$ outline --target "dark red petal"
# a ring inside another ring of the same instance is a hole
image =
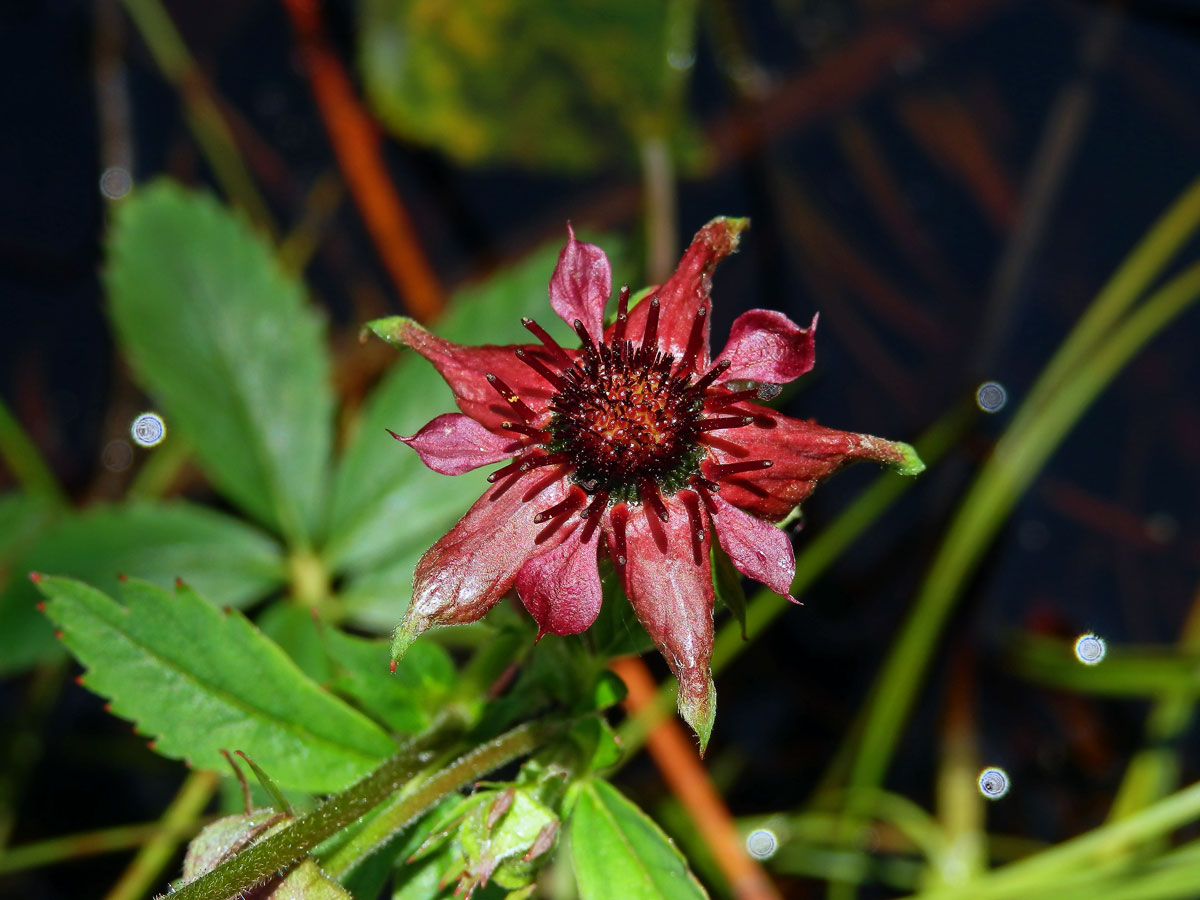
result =
[[[603,311],[611,292],[611,269],[606,254],[597,246],[576,240],[572,228],[568,223],[568,242],[561,252],[549,285],[550,302],[555,311],[571,327],[579,319],[593,338],[598,340],[603,331]]]
[[[552,392],[551,386],[515,356],[516,345],[502,346],[493,345],[465,346],[440,338],[409,319],[388,320],[390,327],[385,339],[409,347],[431,362],[454,392],[456,401],[462,412],[494,431],[500,431],[500,422],[514,418],[513,410],[486,379],[489,372],[499,377],[530,407],[539,414],[545,411]],[[540,354],[545,352],[540,345],[520,345],[526,352]]]
[[[923,470],[924,466],[910,445],[861,434],[840,431],[782,415],[759,405],[742,402],[734,408],[755,415],[755,424],[721,433],[722,445],[742,448],[738,456],[721,447],[713,447],[713,456],[718,463],[733,463],[743,460],[769,459],[774,464],[769,468],[726,476],[720,479],[722,498],[750,514],[771,521],[780,521],[810,495],[819,482],[846,465],[859,460],[873,460],[893,467],[902,474],[913,475]]]
[[[522,446],[521,442],[495,434],[468,416],[461,414],[445,414],[435,418],[411,437],[404,437],[389,431],[392,436],[411,447],[418,453],[423,463],[432,470],[447,475],[458,475],[482,466],[508,458]]]
[[[597,561],[598,541],[581,542],[578,527],[572,531],[571,536],[557,547],[526,560],[516,576],[516,590],[526,608],[538,624],[539,636],[547,632],[559,635],[577,634],[587,629],[595,621],[601,606],[602,593]]]
[[[710,221],[695,235],[672,276],[650,296],[657,296],[660,302],[657,344],[663,351],[681,359],[686,353],[689,337],[699,306],[704,305],[707,310],[702,329],[703,335],[694,369],[703,372],[710,367],[709,340],[709,323],[712,318],[711,292],[713,271],[719,262],[737,249],[741,233],[749,224],[748,219],[733,219],[721,217]],[[636,343],[644,330],[649,308],[649,297],[638,304],[629,313],[626,337]]]
[[[569,536],[568,528],[549,529],[533,520],[538,510],[563,500],[568,488],[565,478],[552,482],[534,497],[527,500],[528,491],[547,478],[541,469],[514,478],[503,479],[488,489],[462,519],[421,557],[415,569],[412,601],[393,638],[392,657],[400,657],[417,635],[432,626],[473,622],[482,617],[513,585],[520,567],[533,555],[553,548]]]
[[[701,562],[695,562],[693,551],[693,527],[686,509],[676,495],[665,502],[673,507],[667,523],[645,507],[630,508],[625,530],[626,566],[617,569],[634,610],[680,683],[678,703],[680,713],[698,735],[702,752],[708,741],[715,714],[715,693],[709,668],[713,643],[713,614],[714,594],[709,556],[710,536],[706,527],[701,542]],[[615,557],[618,552],[611,527],[606,528],[610,553]]]
[[[817,315],[808,328],[801,328],[780,312],[757,309],[742,313],[732,324],[728,344],[716,358],[731,361],[731,366],[721,380],[737,379],[774,384],[785,384],[812,370],[815,358],[815,335]]]
[[[745,513],[725,500],[721,494],[713,494],[711,499],[716,511],[712,518],[713,528],[721,545],[739,572],[791,600],[790,590],[795,574],[795,559],[791,542],[786,533],[768,522]]]

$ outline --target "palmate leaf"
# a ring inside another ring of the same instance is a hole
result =
[[[264,241],[241,219],[211,198],[163,181],[140,190],[120,207],[109,239],[107,281],[111,316],[120,342],[147,390],[163,405],[167,426],[182,430],[213,485],[258,520],[278,530],[295,545],[311,541],[323,500],[331,436],[332,392],[320,318],[306,302],[301,284],[279,266]]]
[[[569,828],[571,857],[581,900],[705,900],[708,895],[689,870],[685,860],[673,843],[647,815],[609,783],[600,779],[589,779],[573,785]]]
[[[78,578],[105,590],[115,590],[119,573],[142,578],[167,587],[181,576],[217,606],[242,606],[260,598],[284,582],[285,568],[280,545],[259,529],[219,512],[182,501],[163,503],[137,502],[119,506],[96,506],[79,515],[68,516],[41,532],[15,561],[0,600],[0,671],[10,671],[62,652],[45,618],[35,611],[38,594],[26,576],[31,571],[49,571]]]
[[[284,653],[238,612],[218,610],[184,585],[172,593],[147,582],[132,579],[120,586],[123,605],[79,581],[41,575],[37,585],[46,598],[45,612],[61,631],[63,641],[86,668],[85,685],[110,700],[113,713],[134,720],[140,731],[154,738],[156,752],[202,768],[223,768],[219,749],[242,750],[262,766],[281,787],[318,792],[341,789],[395,750],[395,744],[381,728],[307,678]]]

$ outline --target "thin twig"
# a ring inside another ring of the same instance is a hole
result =
[[[427,321],[436,317],[444,305],[445,292],[422,248],[416,229],[383,162],[378,127],[359,101],[344,67],[324,37],[319,7],[314,0],[283,0],[300,44],[301,53],[310,79],[313,93],[343,175],[380,256],[408,310],[416,319]]]

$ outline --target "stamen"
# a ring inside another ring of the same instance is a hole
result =
[[[525,472],[537,468],[569,462],[571,458],[570,454],[563,452],[556,453],[542,454],[530,459],[525,460],[520,465],[520,471]]]
[[[591,536],[598,526],[603,513],[607,505],[609,494],[606,490],[593,495],[592,501],[580,515],[586,520],[581,533],[581,542],[585,544],[590,540]]]
[[[556,358],[565,366],[569,366],[571,362],[570,357],[548,332],[532,319],[524,316],[521,320],[523,326],[536,336],[539,340],[551,353]]]
[[[739,473],[770,468],[774,463],[770,460],[755,460],[723,464],[710,465],[706,471],[715,478],[721,478]]]
[[[623,568],[627,562],[626,528],[628,519],[628,509],[622,502],[612,510],[611,518],[617,553],[614,562],[618,568]]]
[[[703,432],[724,429],[744,427],[751,424],[755,421],[753,416],[731,416],[729,417],[719,417],[700,420],[696,425],[697,430]]]
[[[711,494],[719,492],[720,486],[713,482],[700,476],[695,476],[689,480],[693,490],[699,495],[710,515],[716,515],[716,507]]]
[[[659,492],[656,484],[651,479],[643,479],[638,485],[638,492],[642,502],[652,508],[660,520],[664,522],[669,522],[669,512]]]
[[[575,319],[573,327],[581,341],[585,356],[593,363],[593,371],[600,358],[593,340],[581,320]]]
[[[582,506],[587,498],[586,493],[576,485],[571,485],[567,497],[560,502],[538,513],[533,519],[534,523],[542,523],[566,513],[570,513]]]
[[[487,477],[487,481],[493,484],[509,474],[513,474],[521,470],[521,462],[515,459],[513,462],[491,473]]]
[[[657,296],[650,301],[649,308],[644,330],[642,344],[643,349],[649,348],[653,349],[657,348],[657,332],[659,320],[660,303]]]
[[[535,428],[521,423],[517,423],[509,421],[502,421],[499,426],[504,430],[514,432],[536,438],[541,442],[545,442],[551,438],[551,434],[544,430]]]
[[[518,348],[515,352],[516,357],[531,368],[545,380],[555,388],[560,389],[564,387],[565,383],[562,377],[548,369],[542,361],[529,354],[522,348]]]
[[[727,406],[744,400],[759,399],[760,397],[758,389],[750,389],[729,393],[711,394],[706,398],[706,402],[711,406]]]
[[[708,309],[702,304],[697,310],[685,350],[677,374],[682,377],[693,370],[703,339],[703,329]]]
[[[696,382],[692,384],[689,390],[695,394],[701,394],[719,377],[733,364],[728,360],[723,360],[718,363],[704,375],[699,378]]]
[[[630,295],[630,289],[628,285],[623,285],[619,293],[617,315],[612,340],[613,346],[619,348],[623,344],[628,317],[628,303]]]
[[[528,420],[533,419],[536,415],[502,379],[492,373],[487,373],[486,377],[489,382],[522,419]]]
[[[700,512],[699,501],[697,494],[690,491],[684,491],[679,494],[688,516],[693,553],[693,562],[699,567],[703,562],[702,553],[705,532]]]

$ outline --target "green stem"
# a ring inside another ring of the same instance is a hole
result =
[[[1153,705],[1147,718],[1143,748],[1138,751],[1127,767],[1108,814],[1108,821],[1123,819],[1170,792],[1178,782],[1182,762],[1174,743],[1191,725],[1196,707],[1195,693],[1165,690]],[[1194,655],[1200,650],[1200,592],[1197,592],[1178,644],[1180,655]]]
[[[474,749],[424,781],[414,789],[396,796],[349,841],[323,862],[322,869],[332,878],[341,880],[404,827],[450,793],[517,758],[528,754],[562,731],[563,725],[559,722],[541,722],[522,725],[493,740]]]
[[[1200,783],[1196,783],[1123,820],[1108,824],[1045,850],[1029,858],[1007,865],[975,883],[919,893],[920,900],[996,900],[1001,897],[1026,897],[1036,887],[1049,885],[1051,881],[1069,877],[1115,858],[1130,846],[1156,839],[1200,817]],[[1095,895],[1104,896],[1104,890]]]
[[[104,900],[139,900],[149,894],[164,869],[172,860],[180,842],[194,832],[197,820],[215,792],[220,778],[215,772],[202,770],[190,773],[172,802],[160,820],[157,834],[142,846],[113,888],[106,895]]]
[[[253,845],[199,878],[171,893],[172,900],[223,900],[257,884],[301,860],[318,844],[352,823],[401,789],[423,765],[424,751],[438,741],[440,730],[436,727],[387,760],[375,770],[339,794],[332,796],[316,809]],[[543,722],[522,725],[469,753],[407,795],[408,801],[403,810],[405,817],[398,827],[418,815],[446,794],[519,756],[530,752],[558,731],[560,724]],[[359,843],[358,847],[368,853],[372,850]]]
[[[218,183],[227,196],[247,213],[255,224],[273,237],[276,231],[268,207],[243,161],[232,133],[179,32],[159,0],[123,0],[125,7],[164,77],[180,94],[190,128]]]
[[[1141,239],[1105,284],[1046,366],[1011,422],[1010,429],[1021,431],[1030,424],[1028,420],[1039,413],[1051,395],[1083,361],[1095,345],[1103,341],[1121,317],[1161,272],[1170,259],[1200,226],[1200,177],[1193,181]]]
[[[1152,295],[1076,368],[1070,380],[1051,393],[1041,411],[1022,429],[1010,426],[962,502],[901,633],[877,677],[851,776],[853,787],[879,787],[943,625],[960,590],[1015,503],[1068,432],[1114,376],[1144,344],[1200,295],[1200,264],[1194,264]]]
[[[0,857],[0,875],[49,865],[78,858],[140,847],[163,833],[161,820],[113,827],[57,837],[8,849]],[[199,831],[206,820],[200,817],[178,835],[182,838],[189,838]]]
[[[14,476],[30,494],[44,496],[59,505],[66,505],[67,499],[64,492],[34,443],[5,404],[0,400],[0,455]]]

